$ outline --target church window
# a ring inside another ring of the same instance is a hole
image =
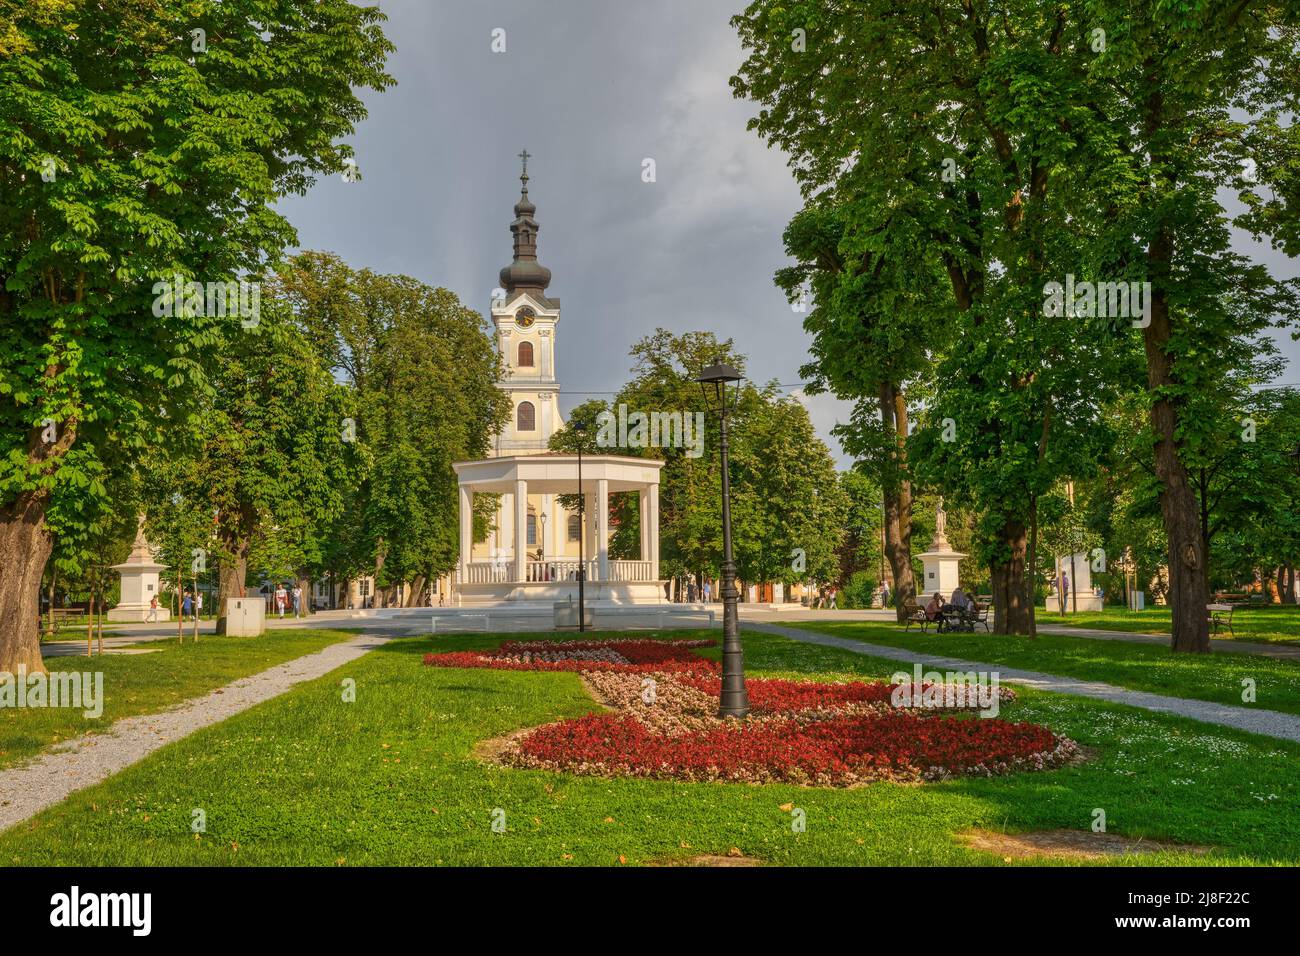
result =
[[[527,543],[530,547],[538,545],[537,528],[537,515],[530,513],[527,517],[526,529]]]
[[[518,357],[517,366],[523,368],[529,368],[534,367],[534,345],[530,342],[521,342],[518,347]]]
[[[581,532],[581,528],[580,515],[573,514],[568,517],[568,541],[575,542],[580,540]]]
[[[530,432],[536,430],[536,417],[535,408],[533,404],[529,402],[521,402],[518,407],[517,412],[517,417],[516,430],[520,432]]]

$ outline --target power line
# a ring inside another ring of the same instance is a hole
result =
[[[620,394],[622,390],[601,391],[578,391],[561,389],[558,394],[579,396],[584,395],[616,395]],[[779,383],[774,387],[781,388],[801,388],[806,386],[811,383],[803,382],[797,383]]]

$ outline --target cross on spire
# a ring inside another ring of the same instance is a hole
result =
[[[528,179],[527,170],[527,162],[531,154],[525,149],[518,155],[522,161],[522,170],[521,181],[526,184]]]

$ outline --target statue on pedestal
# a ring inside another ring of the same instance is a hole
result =
[[[931,545],[931,551],[945,551],[950,550],[950,545],[946,537],[946,512],[943,506],[943,496],[939,496],[935,518],[935,533]]]

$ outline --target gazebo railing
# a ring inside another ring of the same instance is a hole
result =
[[[513,558],[468,562],[464,584],[542,584],[576,582],[580,562],[575,559],[549,559],[545,561],[528,561],[525,565],[525,577],[523,581],[516,580],[516,566]],[[646,560],[609,560],[608,582],[647,582],[653,580],[653,562]],[[586,565],[586,580],[601,581],[598,560],[587,560]]]

